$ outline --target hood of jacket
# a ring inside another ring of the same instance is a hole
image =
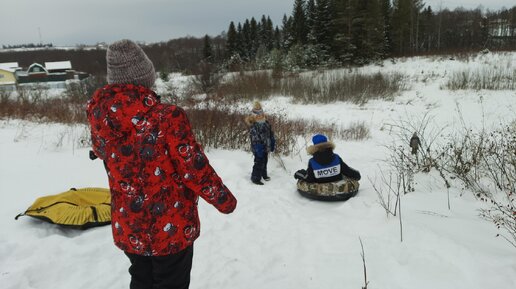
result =
[[[254,115],[250,115],[244,118],[245,123],[249,126],[253,125],[254,123],[258,121],[257,118],[257,116],[253,114]],[[264,121],[267,121],[267,119],[265,115]]]
[[[129,135],[138,131],[138,129],[146,125],[146,113],[159,103],[159,97],[151,90],[143,86],[139,86],[130,84],[114,84],[104,86],[96,91],[88,103],[87,113],[91,127],[92,135],[96,135],[106,140],[115,140]]]
[[[335,145],[333,142],[329,141],[327,142],[321,143],[314,145],[309,146],[307,149],[307,153],[315,156],[316,153],[324,151],[328,149],[333,150],[335,149]]]
[[[320,150],[314,153],[313,155],[313,159],[318,163],[322,165],[325,165],[330,163],[335,159],[335,155],[332,148],[325,148],[327,149]]]

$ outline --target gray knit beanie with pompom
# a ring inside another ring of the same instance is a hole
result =
[[[154,67],[152,63],[140,46],[130,40],[125,39],[114,42],[108,47],[106,55],[107,65],[107,78],[108,84],[128,84],[141,85],[150,88],[153,86],[156,79],[156,75]]]

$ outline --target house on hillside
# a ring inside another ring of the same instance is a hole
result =
[[[491,43],[493,45],[496,47],[503,47],[512,48],[516,47],[516,26],[512,23],[511,23],[506,19],[494,19],[488,22],[488,32]]]
[[[9,89],[14,89],[16,82],[15,71],[19,69],[18,64],[17,62],[11,62],[7,63],[0,63],[0,87]]]
[[[490,37],[505,38],[516,37],[516,27],[515,27],[506,19],[494,19],[489,22],[489,26],[488,28]]]
[[[60,61],[58,62],[45,62],[45,68],[51,73],[55,73],[64,72],[72,70],[72,66],[70,61]]]
[[[27,70],[18,70],[15,74],[18,84],[33,83],[64,82],[68,80],[81,80],[87,78],[89,75],[83,72],[78,72],[72,69],[71,61],[60,61],[58,62],[46,62],[42,65],[38,63],[34,63],[29,66]]]

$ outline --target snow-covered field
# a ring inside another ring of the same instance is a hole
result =
[[[312,288],[316,289],[357,288],[365,286],[360,239],[364,247],[369,289],[487,289],[516,289],[516,249],[503,239],[495,237],[498,232],[494,225],[480,218],[478,212],[482,205],[471,193],[454,188],[450,190],[450,210],[447,203],[447,190],[436,173],[415,175],[415,192],[402,196],[403,230],[403,243],[401,239],[398,218],[387,217],[369,180],[375,180],[385,168],[386,147],[392,140],[389,124],[405,121],[418,121],[426,114],[432,117],[431,127],[446,128],[448,134],[466,125],[473,128],[490,127],[516,120],[516,91],[456,91],[440,90],[452,71],[489,65],[516,69],[516,53],[503,55],[490,54],[471,59],[468,63],[445,59],[414,58],[378,66],[370,66],[360,69],[364,72],[396,72],[406,75],[409,89],[391,101],[373,101],[361,106],[345,103],[322,105],[292,104],[289,98],[278,96],[262,102],[267,113],[282,113],[292,118],[303,118],[342,124],[362,121],[371,129],[371,139],[353,142],[336,139],[336,151],[351,166],[359,170],[363,177],[359,194],[347,202],[327,203],[305,199],[297,193],[293,173],[298,169],[305,168],[309,157],[305,154],[282,158],[287,170],[272,158],[268,167],[272,180],[263,186],[253,185],[249,180],[253,157],[247,152],[206,149],[211,163],[240,202],[232,215],[223,215],[200,200],[202,232],[195,246],[191,288],[280,289]],[[128,259],[112,243],[111,231],[108,226],[82,231],[65,229],[27,217],[15,221],[14,217],[25,210],[37,197],[62,192],[72,187],[107,186],[107,179],[101,162],[88,160],[89,148],[79,146],[80,139],[88,136],[86,127],[31,123],[15,120],[0,120],[0,191],[3,199],[0,203],[0,289],[129,288]],[[301,138],[299,146],[307,145]]]

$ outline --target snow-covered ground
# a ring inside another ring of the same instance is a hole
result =
[[[306,166],[308,158],[306,154],[283,158],[286,170],[275,159],[271,159],[269,169],[272,180],[263,186],[253,185],[249,180],[253,157],[247,152],[206,149],[211,163],[240,202],[232,215],[223,215],[200,200],[202,232],[195,246],[191,288],[258,289],[264,288],[283,289],[312,288],[316,289],[357,288],[365,286],[360,239],[363,243],[367,270],[368,288],[399,289],[487,289],[516,289],[516,249],[502,238],[496,238],[497,227],[477,216],[482,205],[469,193],[453,187],[450,191],[450,210],[447,203],[447,191],[438,175],[433,173],[415,176],[416,190],[402,197],[403,228],[403,243],[401,239],[398,218],[387,217],[369,180],[375,180],[384,168],[385,148],[392,140],[390,125],[402,121],[419,121],[426,114],[432,118],[431,126],[445,129],[449,133],[466,125],[473,128],[490,127],[516,120],[516,91],[456,91],[440,90],[450,71],[485,65],[505,65],[516,69],[516,54],[501,55],[489,54],[464,63],[456,60],[417,58],[362,68],[364,72],[397,72],[406,75],[409,89],[391,101],[373,101],[361,106],[345,103],[322,105],[293,104],[288,97],[275,97],[262,102],[266,112],[285,114],[289,117],[311,119],[344,125],[361,120],[371,129],[371,138],[364,141],[345,141],[336,139],[337,151],[349,165],[359,170],[363,177],[359,194],[346,202],[328,203],[309,200],[297,194],[293,172]],[[61,192],[73,187],[107,186],[107,179],[101,162],[88,160],[89,148],[79,146],[80,139],[88,136],[86,127],[31,123],[15,120],[1,120],[0,125],[0,190],[3,200],[0,205],[0,287],[7,289],[129,288],[128,259],[112,243],[111,231],[108,226],[82,231],[65,229],[27,217],[15,221],[14,217],[25,210],[37,197]]]

